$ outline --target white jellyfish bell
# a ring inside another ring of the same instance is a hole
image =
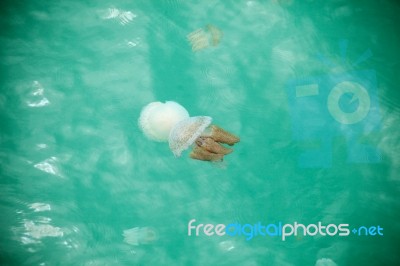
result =
[[[212,118],[207,116],[202,116],[190,117],[185,108],[175,102],[168,102],[164,103],[158,102],[154,102],[145,106],[142,111],[139,120],[139,126],[147,137],[153,140],[160,141],[164,141],[168,140],[170,149],[176,157],[180,156],[182,152],[190,147],[193,147],[189,157],[194,159],[206,161],[222,161],[224,156],[232,152],[233,150],[224,146],[226,144],[231,146],[240,141],[238,137],[230,133],[215,125],[212,125]]]
[[[139,126],[143,132],[149,139],[162,142],[164,141],[168,141],[169,135],[171,130],[175,124],[182,120],[189,118],[189,114],[185,108],[179,104],[170,100],[165,103],[157,102],[152,102],[147,105],[142,109],[139,120]]]

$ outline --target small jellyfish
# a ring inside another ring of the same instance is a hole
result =
[[[188,34],[187,37],[192,47],[192,51],[196,52],[197,51],[207,48],[211,46],[217,46],[220,42],[222,38],[223,34],[221,30],[214,26],[210,24],[209,24],[204,27],[205,28],[198,29]]]
[[[130,229],[124,230],[123,234],[124,240],[127,244],[134,245],[136,246],[142,244],[148,244],[153,242],[157,240],[157,236],[156,232],[153,228],[149,227],[135,227]]]
[[[176,157],[180,156],[182,152],[192,146],[190,157],[193,159],[216,162],[222,161],[224,156],[231,153],[234,150],[223,145],[225,144],[231,146],[240,141],[240,138],[228,132],[216,125],[212,124],[212,118],[208,116],[202,116],[190,117],[185,109],[180,105],[174,102],[165,103],[174,103],[174,108],[178,108],[180,111],[173,111],[169,109],[169,114],[166,112],[159,114],[157,109],[153,107],[155,103],[151,103],[144,107],[139,119],[139,126],[147,137],[153,140],[165,141],[167,134],[170,149]],[[162,116],[161,118],[151,120],[150,118]],[[160,102],[156,102],[157,106],[164,105]]]
[[[337,265],[332,259],[328,258],[321,258],[323,259],[318,259],[316,262],[315,266],[337,266]]]

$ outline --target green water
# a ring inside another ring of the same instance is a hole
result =
[[[242,1],[183,1],[179,0],[141,1],[37,1],[2,2],[0,14],[0,175],[0,265],[314,265],[322,258],[330,259],[329,265],[399,265],[400,227],[399,219],[400,161],[400,94],[398,88],[400,73],[400,5],[394,1],[314,1],[310,0]],[[144,137],[136,124],[141,108],[149,102],[172,100],[184,105],[191,115],[209,115],[220,126],[240,136],[241,141],[220,165],[190,159],[186,153],[180,158],[174,158],[166,143],[153,142]],[[381,226],[384,235],[312,236],[290,236],[284,241],[278,236],[256,236],[247,242],[245,236],[188,236],[188,222],[196,218],[196,223],[227,224],[233,223],[248,224],[260,223],[349,224],[349,230],[363,226]],[[223,32],[223,38],[217,46],[193,52],[186,35],[208,24],[214,25]],[[332,100],[328,94],[338,82],[345,81],[361,84],[361,98],[354,100],[351,92],[341,98],[331,113],[327,109]],[[359,121],[349,125],[336,120],[359,111],[364,99],[370,99],[368,113]],[[302,97],[295,96],[296,86],[314,84],[319,81],[318,95]],[[133,230],[150,234],[147,238]],[[310,149],[322,152],[310,155]]]

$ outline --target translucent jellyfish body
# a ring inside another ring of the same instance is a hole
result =
[[[196,141],[196,140],[212,122],[212,118],[207,116],[199,116],[195,117],[191,117],[187,119],[183,120],[176,124],[176,126],[171,130],[169,138],[169,147],[176,157],[179,157],[184,150],[185,150]]]
[[[220,42],[222,38],[223,34],[221,30],[214,26],[210,24],[209,24],[202,28],[198,29],[194,31],[187,35],[187,39],[188,39],[192,47],[192,51],[196,52],[197,51],[207,48],[211,46],[217,46]]]
[[[170,101],[165,102],[167,103],[155,102],[150,103],[143,108],[140,115],[139,122],[139,126],[145,135],[152,140],[159,141],[168,141],[169,135],[171,130],[175,124],[182,120],[189,118],[189,114],[185,108],[176,102]]]
[[[142,244],[148,244],[153,242],[157,240],[157,235],[154,229],[150,227],[133,227],[135,228],[128,229],[123,231],[124,240],[127,244],[134,245],[136,246]]]
[[[317,260],[315,265],[318,266],[337,266],[337,265],[334,261],[329,258],[322,258]]]
[[[223,144],[232,145],[239,142],[239,138],[215,125],[211,125],[212,119],[211,117],[203,116],[199,116],[195,117],[191,117],[176,124],[176,126],[171,131],[169,139],[169,145],[171,150],[177,158],[181,155],[182,151],[193,145],[193,148],[190,154],[190,158],[206,161],[222,161],[224,156],[232,152],[233,150],[222,145]]]
[[[228,132],[216,125],[211,124],[213,119],[208,116],[202,116],[190,117],[185,109],[175,102],[166,102],[169,103],[174,103],[174,111],[171,106],[167,108],[164,106],[164,111],[160,115],[158,108],[162,103],[157,102],[151,103],[144,107],[139,120],[139,125],[145,135],[151,139],[158,141],[163,141],[168,139],[170,149],[176,157],[180,156],[182,152],[192,146],[190,157],[194,159],[206,161],[222,161],[224,156],[232,152],[232,149],[224,146],[226,144],[231,146],[240,141],[238,137]]]

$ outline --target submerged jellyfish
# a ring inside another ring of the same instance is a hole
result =
[[[157,240],[157,236],[156,232],[153,228],[149,227],[133,227],[135,228],[128,229],[123,231],[124,240],[127,244],[134,245],[136,246],[142,244],[148,244],[153,242]]]
[[[187,38],[192,46],[192,50],[195,52],[209,47],[210,45],[214,46],[218,45],[223,35],[222,31],[216,27],[210,24],[208,24],[204,28],[198,29],[192,32],[187,35]]]
[[[315,265],[318,266],[337,266],[337,265],[334,261],[329,258],[322,258],[317,260]]]
[[[240,138],[228,132],[216,125],[212,124],[212,118],[208,116],[202,116],[190,117],[185,109],[180,105],[174,102],[167,102],[164,104],[160,102],[151,103],[144,107],[139,119],[139,125],[145,135],[151,139],[162,141],[166,140],[165,136],[168,135],[169,148],[177,158],[182,152],[192,146],[190,157],[194,159],[206,161],[222,161],[224,156],[232,152],[232,149],[223,145],[226,144],[231,146],[240,141]],[[158,109],[151,106],[157,103],[157,106],[169,104],[171,109],[172,105],[176,110],[169,109],[169,113],[158,113]],[[161,122],[158,125],[157,121]],[[155,135],[159,136],[156,139]]]

